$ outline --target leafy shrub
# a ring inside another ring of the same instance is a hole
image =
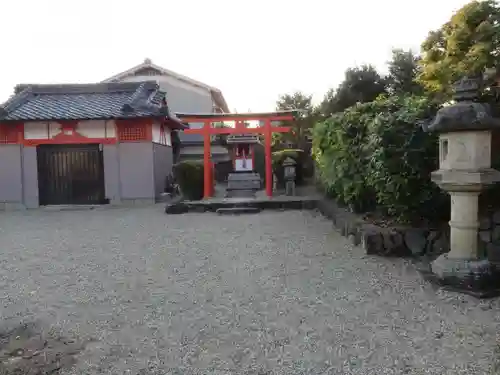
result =
[[[430,173],[438,168],[438,148],[437,135],[433,133],[424,133],[419,123],[423,120],[432,117],[436,114],[438,107],[424,97],[406,96],[393,96],[379,101],[375,103],[379,108],[367,124],[369,128],[368,156],[367,170],[368,184],[375,190],[377,205],[388,215],[393,216],[401,220],[425,217],[429,219],[438,218],[442,212],[448,213],[450,209],[444,208],[448,200],[447,195],[435,184],[430,179]]]
[[[348,205],[358,212],[370,209],[374,202],[373,192],[367,182],[366,170],[368,131],[366,124],[373,113],[373,103],[364,103],[349,108],[343,112],[335,114],[325,121],[316,125],[313,131],[313,154],[316,161],[316,174],[319,181],[328,195],[336,198],[340,203]]]
[[[314,126],[313,151],[317,167],[317,178],[327,194],[334,197],[341,203],[349,205],[357,211],[379,210],[402,221],[407,221],[423,216],[429,219],[436,219],[449,199],[430,179],[430,173],[438,167],[438,148],[436,135],[424,133],[421,129],[420,122],[429,118],[436,113],[437,107],[426,98],[414,96],[394,96],[380,98],[372,102],[356,105]]]
[[[173,169],[175,178],[180,188],[183,197],[190,200],[199,200],[203,198],[204,180],[204,167],[202,161],[187,160],[175,164]]]

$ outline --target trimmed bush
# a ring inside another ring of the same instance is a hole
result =
[[[203,161],[186,160],[175,164],[173,169],[175,178],[178,184],[184,198],[190,200],[200,200],[203,198],[204,170]]]
[[[368,184],[375,190],[377,204],[386,214],[401,220],[409,219],[418,220],[419,218],[440,219],[441,212],[448,214],[450,209],[446,207],[449,200],[448,195],[429,179],[431,172],[439,168],[438,159],[438,139],[435,133],[425,133],[419,124],[421,120],[435,116],[438,108],[425,97],[403,97],[399,96],[386,99],[380,101],[381,108],[368,123],[370,136],[368,145],[369,149],[369,159],[367,165]]]
[[[439,220],[442,212],[448,213],[447,205],[450,199],[430,180],[430,173],[438,168],[438,147],[436,135],[424,133],[421,129],[420,122],[434,116],[438,107],[424,97],[412,96],[393,96],[379,98],[373,102],[355,105],[314,126],[313,151],[317,167],[316,173],[320,184],[328,195],[334,197],[341,203],[351,206],[354,211],[363,212],[377,210],[402,222],[418,220],[423,217],[430,220]]]
[[[369,153],[367,149],[368,137],[368,128],[366,124],[373,115],[374,109],[374,103],[364,103],[349,108],[343,112],[334,115],[325,121],[316,125],[313,131],[313,155],[316,161],[316,177],[319,181],[328,195],[337,199],[339,203],[347,205],[357,212],[371,210],[375,202],[375,194],[372,188],[368,185],[367,180],[366,164]]]

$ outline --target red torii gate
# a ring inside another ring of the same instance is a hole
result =
[[[295,120],[296,110],[290,111],[284,111],[265,113],[243,113],[239,114],[229,113],[199,114],[190,114],[176,113],[176,116],[184,123],[203,123],[204,127],[196,129],[185,129],[183,133],[192,134],[199,134],[203,135],[204,141],[204,198],[209,198],[212,194],[212,175],[210,159],[211,135],[224,134],[263,134],[265,142],[265,166],[266,188],[266,193],[270,198],[272,195],[272,160],[271,149],[272,133],[282,133],[289,132],[292,128],[283,126],[273,126],[272,121],[291,121]],[[214,128],[212,124],[225,121],[235,121],[235,128]],[[264,125],[252,128],[245,127],[244,121],[263,121]]]

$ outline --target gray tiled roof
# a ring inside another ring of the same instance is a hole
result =
[[[157,82],[147,82],[80,84],[34,85],[21,85],[16,88],[16,93],[0,110],[0,121],[14,121],[98,119],[150,117],[164,117],[176,119],[175,115],[170,116],[168,109],[163,103],[165,98],[165,93],[159,90]]]

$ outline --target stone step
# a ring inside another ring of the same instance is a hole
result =
[[[234,207],[220,208],[216,210],[216,213],[220,215],[229,215],[248,214],[257,213],[261,212],[261,209],[257,207],[253,207],[249,206],[245,207],[241,206],[243,207]]]
[[[261,189],[261,179],[259,173],[247,172],[240,173],[233,173],[229,174],[228,179],[227,191],[257,191]]]
[[[228,180],[249,180],[247,179],[254,180],[260,180],[261,178],[259,173],[253,172],[234,172],[228,174]]]
[[[225,196],[227,198],[254,198],[256,195],[256,191],[254,190],[227,190]]]

